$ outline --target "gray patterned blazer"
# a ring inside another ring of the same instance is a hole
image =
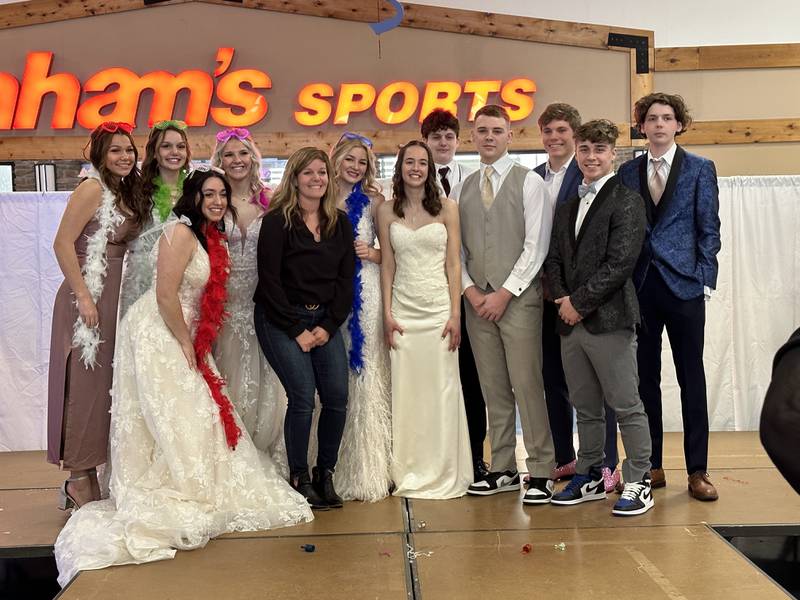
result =
[[[558,206],[555,215],[548,257],[544,265],[549,287],[553,298],[569,296],[587,331],[596,334],[634,328],[640,321],[639,307],[631,277],[644,241],[646,226],[646,213],[641,195],[620,184],[615,175],[605,183],[588,210],[576,239],[575,226],[580,200],[577,196]],[[558,333],[568,335],[573,328],[558,319]]]

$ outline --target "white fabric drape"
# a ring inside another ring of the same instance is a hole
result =
[[[705,360],[709,398],[710,425],[712,430],[756,430],[763,399],[770,378],[772,355],[800,324],[800,176],[720,178],[720,215],[722,226],[722,245],[718,285],[707,307]],[[47,372],[52,301],[62,279],[51,246],[68,193],[16,193],[0,195],[0,221],[4,225],[0,241],[0,304],[4,317],[0,340],[0,451],[42,449],[46,444]],[[679,391],[667,338],[665,334],[662,372],[665,430],[681,430]]]
[[[0,451],[43,449],[46,443],[47,380],[52,308],[55,294],[63,278],[55,260],[52,244],[69,193],[20,192],[0,194],[0,222],[2,226],[0,237],[0,309],[4,322],[0,330]]]

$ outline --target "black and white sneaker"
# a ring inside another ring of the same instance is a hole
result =
[[[606,499],[606,494],[602,475],[599,471],[596,473],[590,472],[590,474],[576,474],[563,490],[553,495],[550,502],[555,505],[573,505],[594,500]]]
[[[467,494],[472,495],[484,496],[493,495],[501,492],[516,491],[520,489],[520,477],[517,471],[508,470],[501,472],[489,472],[482,480],[476,481],[468,487]]]
[[[626,482],[620,498],[615,504],[612,510],[612,514],[618,516],[633,516],[643,514],[654,507],[654,500],[652,494],[650,474],[645,475],[642,481],[630,483]]]
[[[548,478],[536,478],[532,477],[528,479],[527,488],[522,500],[523,504],[533,505],[550,503],[554,490],[554,484],[552,480]]]

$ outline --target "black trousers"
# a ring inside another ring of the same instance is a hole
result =
[[[560,345],[560,335],[555,331],[558,317],[558,306],[553,302],[545,300],[543,314],[542,348],[544,389],[555,452],[556,463],[561,466],[576,459],[573,441],[573,408],[569,401],[569,395],[562,364]],[[606,426],[606,442],[604,450],[605,456],[603,465],[609,467],[613,472],[618,462],[616,414],[607,404],[605,408]]]
[[[639,393],[648,417],[652,442],[652,468],[663,468],[663,433],[661,381],[661,369],[662,335],[665,328],[670,342],[680,391],[684,440],[685,463],[688,473],[707,470],[708,441],[709,433],[706,382],[703,361],[705,315],[705,301],[703,296],[689,300],[682,300],[672,293],[655,267],[651,265],[639,294],[642,322],[638,336],[638,351]]]
[[[467,331],[466,322],[464,300],[462,295],[461,306],[461,344],[459,350],[459,368],[462,390],[465,406],[473,463],[483,459],[483,447],[487,429],[487,422],[486,407],[481,388],[476,366]]]

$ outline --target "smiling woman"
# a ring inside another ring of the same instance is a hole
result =
[[[313,518],[303,498],[292,491],[276,471],[269,458],[260,456],[232,407],[210,352],[223,318],[228,261],[228,253],[223,235],[217,227],[227,213],[230,185],[215,171],[196,171],[186,179],[183,194],[174,209],[180,220],[167,225],[155,249],[157,264],[156,283],[131,308],[120,324],[115,363],[110,441],[112,470],[110,500],[86,504],[70,518],[54,546],[62,586],[79,570],[103,568],[110,565],[148,562],[173,557],[176,550],[203,547],[210,538],[226,532],[263,530],[290,525]]]
[[[96,468],[107,461],[110,397],[119,292],[124,255],[129,241],[147,217],[147,205],[138,191],[137,151],[130,133],[132,126],[107,121],[92,132],[89,145],[92,170],[70,197],[53,244],[57,260],[65,278],[56,296],[53,312],[49,377],[48,436],[48,460],[72,472],[60,491],[60,508],[64,509],[100,499]]]
[[[170,120],[157,122],[151,130],[145,148],[145,155],[142,165],[142,194],[151,204],[150,217],[141,229],[140,235],[130,246],[123,277],[120,301],[120,319],[128,309],[152,284],[155,267],[151,252],[161,233],[161,229],[158,225],[175,218],[172,209],[180,195],[190,162],[191,154],[186,133],[187,126],[183,121]]]
[[[392,420],[393,436],[391,473],[395,484],[395,495],[414,498],[445,499],[464,495],[474,477],[465,410],[461,397],[458,356],[461,334],[461,243],[458,208],[454,201],[440,196],[432,153],[423,141],[411,141],[400,150],[393,180],[393,200],[383,204],[378,210],[379,238],[382,251],[381,275],[384,333],[391,359]]]
[[[264,218],[258,241],[258,283],[255,293],[255,328],[263,352],[280,379],[288,397],[285,433],[291,485],[304,496],[313,509],[339,508],[343,502],[334,488],[333,477],[345,423],[348,394],[347,358],[340,328],[352,307],[355,263],[353,230],[347,215],[337,209],[330,161],[324,151],[307,146],[295,152],[288,160],[283,181],[272,200],[269,211]],[[316,391],[322,404],[318,430],[318,454],[312,480],[309,476],[307,454]]]

